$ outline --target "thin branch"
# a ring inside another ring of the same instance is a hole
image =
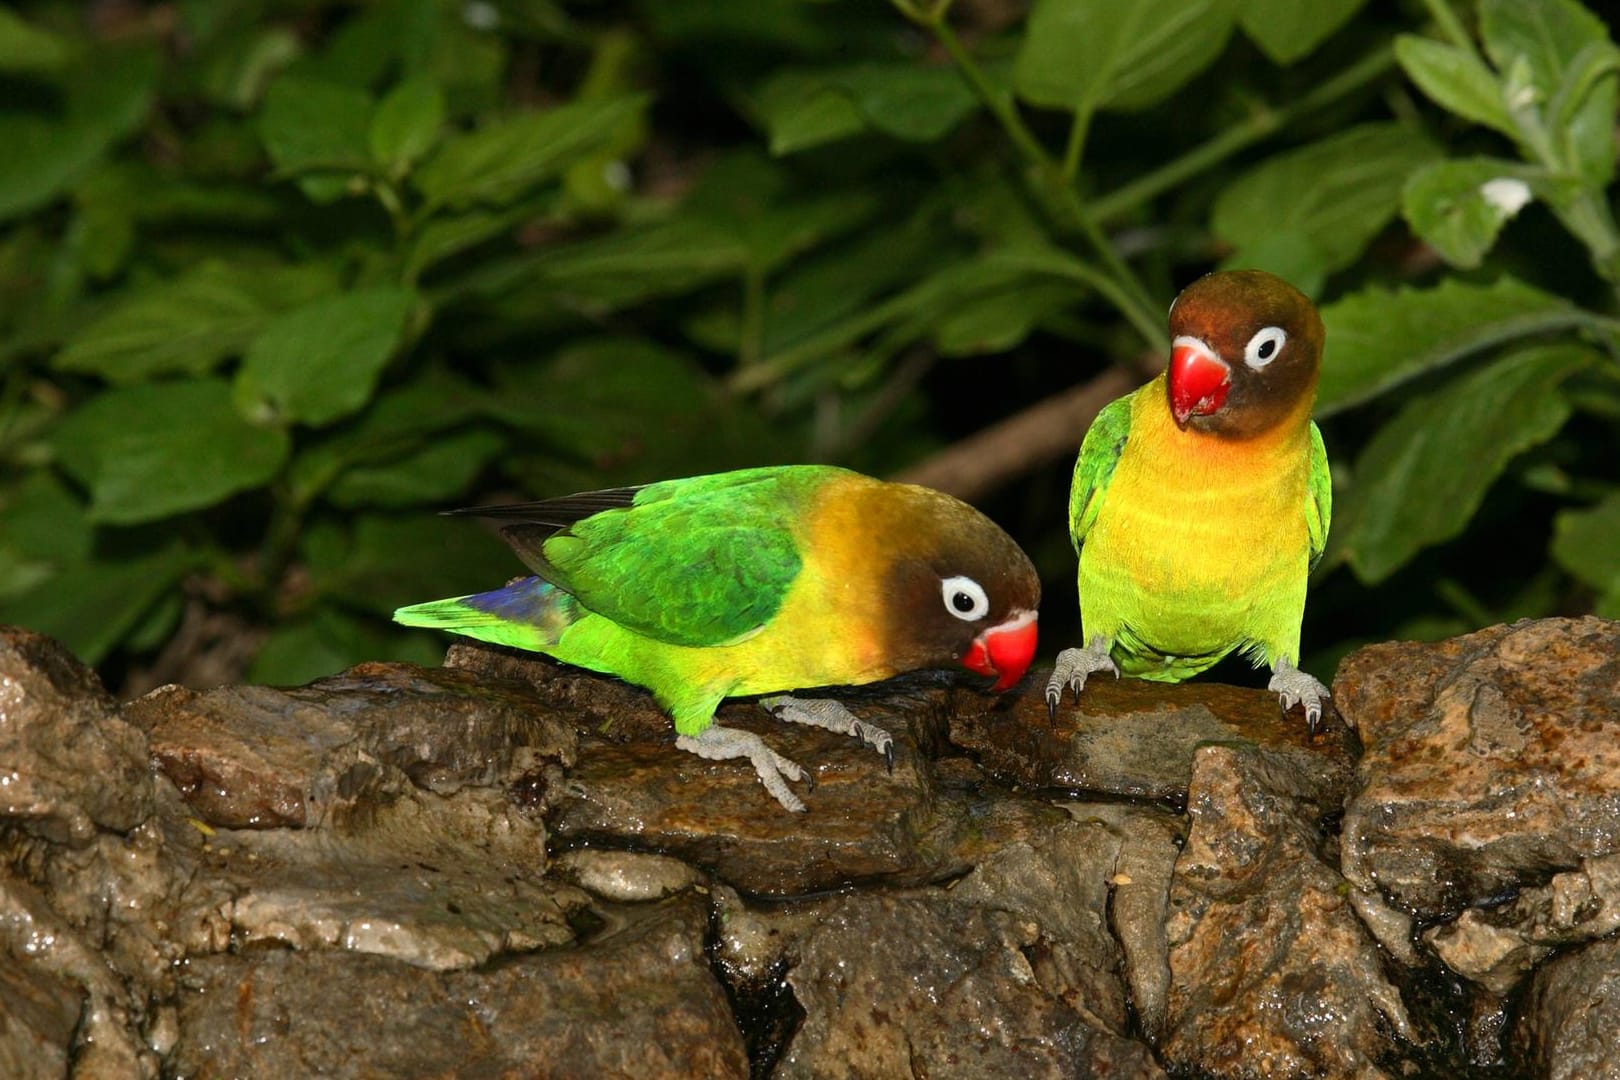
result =
[[[1373,51],[1296,101],[1281,107],[1264,106],[1241,123],[1224,131],[1177,158],[1104,196],[1091,200],[1090,208],[1094,221],[1105,222],[1131,211],[1191,178],[1206,173],[1225,160],[1268,137],[1297,118],[1336,102],[1382,76],[1395,66],[1394,48],[1387,45]]]

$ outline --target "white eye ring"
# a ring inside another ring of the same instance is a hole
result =
[[[990,603],[984,589],[974,580],[966,576],[959,575],[943,579],[941,585],[943,602],[947,611],[953,616],[965,622],[972,622],[982,618],[989,613]]]
[[[1263,368],[1279,355],[1287,341],[1287,332],[1278,326],[1268,326],[1259,331],[1250,339],[1245,348],[1244,361],[1250,368]]]

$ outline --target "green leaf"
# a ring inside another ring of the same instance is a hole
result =
[[[1161,102],[1208,66],[1220,54],[1232,29],[1234,0],[1052,0],[1037,0],[1028,20],[1025,35],[1014,65],[1014,85],[1018,95],[1034,105],[1085,111],[1097,108],[1136,110]]]
[[[402,81],[380,102],[372,119],[368,138],[372,159],[394,176],[401,176],[436,144],[446,109],[443,93],[435,82],[419,77]]]
[[[0,494],[0,596],[14,595],[42,582],[72,564],[88,559],[94,537],[82,503],[47,469],[36,469],[26,474],[16,485]]]
[[[757,106],[771,139],[771,153],[781,155],[873,129],[907,141],[933,143],[978,109],[978,101],[955,67],[904,62],[882,63],[872,62],[841,68],[777,72],[760,89]]]
[[[375,507],[390,508],[444,502],[466,494],[469,487],[487,465],[505,446],[506,440],[493,431],[475,429],[432,437],[418,449],[386,463],[352,468],[341,475],[328,491],[328,499],[335,505],[347,508]]]
[[[1067,282],[1024,282],[1015,287],[980,292],[944,313],[933,324],[933,338],[941,354],[947,356],[965,356],[1004,352],[1018,346],[1041,320],[1072,305],[1074,301],[1074,286]]]
[[[1403,214],[1414,231],[1452,265],[1469,270],[1480,265],[1507,221],[1534,197],[1532,181],[1538,179],[1541,171],[1513,162],[1484,158],[1472,158],[1428,164],[1411,175],[1402,192]]]
[[[1313,0],[1309,3],[1301,3],[1296,0],[1239,0],[1237,18],[1244,32],[1274,62],[1281,65],[1291,64],[1308,55],[1349,20],[1364,4],[1366,0]]]
[[[22,18],[8,7],[0,7],[0,72],[44,72],[53,71],[66,65],[73,55],[74,45],[71,41],[55,33],[35,26]]]
[[[54,444],[61,465],[91,491],[90,520],[118,524],[150,521],[213,505],[232,495],[269,482],[288,455],[288,439],[284,431],[252,426],[232,408],[230,386],[221,379],[207,379],[139,384],[105,391],[65,417],[55,432]]]
[[[1355,127],[1307,146],[1272,157],[1227,186],[1214,204],[1212,230],[1236,248],[1224,265],[1264,268],[1289,280],[1309,295],[1318,292],[1326,276],[1355,262],[1365,247],[1398,213],[1402,186],[1412,171],[1439,156],[1431,142],[1395,124],[1370,124]]]
[[[1559,391],[1559,383],[1572,372],[1597,360],[1591,351],[1576,345],[1551,345],[1514,351],[1429,393],[1414,396],[1368,443],[1353,470],[1353,482],[1343,501],[1336,522],[1344,554],[1362,580],[1370,584],[1385,579],[1423,548],[1451,538],[1463,532],[1491,485],[1514,456],[1553,437],[1568,418],[1572,409]]]
[[[244,113],[257,107],[269,82],[303,53],[303,44],[298,34],[284,26],[237,26],[227,39],[214,44],[199,56],[198,89],[205,100]]]
[[[1592,184],[1606,184],[1614,175],[1613,130],[1620,79],[1615,76],[1620,58],[1602,20],[1574,0],[1481,0],[1480,28],[1486,51],[1505,79],[1504,99],[1511,114],[1534,146],[1544,137],[1558,141],[1561,160],[1543,162],[1551,166],[1570,164]]]
[[[0,623],[25,626],[63,641],[81,659],[91,665],[100,663],[137,625],[145,614],[195,565],[195,558],[176,540],[158,551],[83,562],[22,594],[0,601]]]
[[[979,101],[954,65],[886,64],[869,63],[834,72],[829,79],[856,103],[868,123],[875,129],[900,139],[916,142],[932,142],[942,138],[979,108]]]
[[[480,388],[432,367],[412,381],[379,397],[364,413],[302,451],[291,464],[288,481],[294,499],[305,503],[331,486],[346,469],[358,466],[385,465],[416,453],[438,433],[463,423],[483,407],[486,394]]]
[[[300,186],[314,202],[331,202],[344,195],[354,175],[367,173],[371,169],[370,135],[374,106],[371,96],[362,89],[286,74],[270,85],[259,123],[261,139],[273,163],[281,173],[300,177]]]
[[[86,51],[79,66],[63,71],[65,106],[54,116],[0,105],[0,170],[0,222],[49,204],[93,168],[111,146],[134,130],[149,112],[160,69],[160,58],[155,50],[122,48]]]
[[[362,409],[370,399],[380,373],[400,345],[415,294],[395,287],[376,287],[316,301],[275,318],[251,344],[236,378],[236,399],[246,415],[274,417],[281,421],[321,426]]]
[[[714,223],[688,216],[649,226],[624,228],[587,241],[543,249],[502,269],[498,279],[486,278],[481,287],[493,292],[517,290],[540,291],[556,301],[596,312],[610,311],[651,297],[689,292],[721,277],[735,274],[748,264],[748,252],[734,230],[724,230]]]
[[[1593,506],[1578,510],[1564,510],[1556,514],[1551,552],[1556,561],[1578,579],[1607,595],[1620,594],[1620,490],[1610,494]]]
[[[1396,57],[1408,76],[1429,98],[1456,115],[1514,138],[1519,136],[1503,102],[1502,90],[1494,73],[1470,50],[1413,35],[1399,35],[1395,43]]]
[[[541,112],[524,113],[496,120],[474,132],[449,140],[413,174],[413,181],[430,205],[464,209],[478,203],[502,205],[515,201],[535,186],[559,175],[571,164],[609,145],[623,124],[637,122],[646,106],[646,98],[634,95],[576,102]]]
[[[1328,334],[1315,414],[1325,416],[1370,399],[1410,379],[1484,349],[1532,335],[1587,325],[1613,333],[1604,321],[1564,300],[1506,276],[1486,286],[1448,279],[1430,290],[1369,288],[1347,296],[1321,310]]]
[[[536,434],[586,460],[599,460],[632,454],[639,448],[686,442],[714,416],[717,403],[712,382],[691,359],[645,340],[630,338],[599,338],[578,342],[560,352],[546,364],[503,369],[488,408],[493,417]]]
[[[245,349],[275,312],[322,295],[335,287],[334,275],[319,263],[307,262],[295,267],[262,266],[206,262],[180,278],[132,291],[101,316],[74,333],[52,363],[59,370],[95,374],[116,383],[129,383],[173,373],[204,374]]]
[[[500,211],[472,210],[452,216],[438,216],[427,222],[418,232],[411,246],[405,270],[408,280],[414,280],[436,264],[512,230],[519,224],[537,216],[535,207],[528,201]]]
[[[776,72],[757,90],[753,108],[768,136],[770,153],[783,156],[861,134],[868,129],[867,117],[846,92],[827,81],[820,72],[812,69],[789,69]]]

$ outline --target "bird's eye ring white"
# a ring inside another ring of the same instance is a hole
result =
[[[1244,363],[1251,368],[1263,368],[1279,355],[1287,341],[1287,332],[1280,327],[1268,326],[1254,334],[1245,347]]]
[[[942,580],[941,587],[943,601],[947,611],[953,616],[966,622],[978,621],[988,614],[990,605],[984,588],[971,578],[959,574]]]

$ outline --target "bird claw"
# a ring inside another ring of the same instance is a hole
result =
[[[746,758],[752,763],[759,779],[768,792],[789,812],[804,813],[807,808],[788,786],[788,780],[806,781],[807,789],[814,790],[813,777],[795,762],[775,752],[757,734],[712,724],[695,736],[677,735],[676,746],[707,760],[726,760]]]
[[[1304,705],[1308,733],[1314,737],[1320,728],[1323,712],[1323,702],[1331,697],[1330,691],[1314,677],[1300,670],[1287,660],[1282,658],[1274,666],[1274,673],[1268,685],[1269,690],[1278,694],[1281,708],[1284,713],[1299,705]]]
[[[1072,689],[1077,702],[1089,675],[1104,671],[1111,672],[1117,680],[1120,676],[1120,671],[1110,655],[1111,643],[1103,636],[1095,635],[1085,649],[1073,648],[1063,650],[1059,653],[1045,691],[1050,718],[1054,720],[1065,688]]]
[[[780,720],[818,727],[838,733],[857,737],[868,746],[884,756],[888,769],[892,775],[894,763],[893,737],[888,731],[875,724],[859,719],[842,703],[828,699],[799,699],[787,694],[761,699],[760,704]]]

